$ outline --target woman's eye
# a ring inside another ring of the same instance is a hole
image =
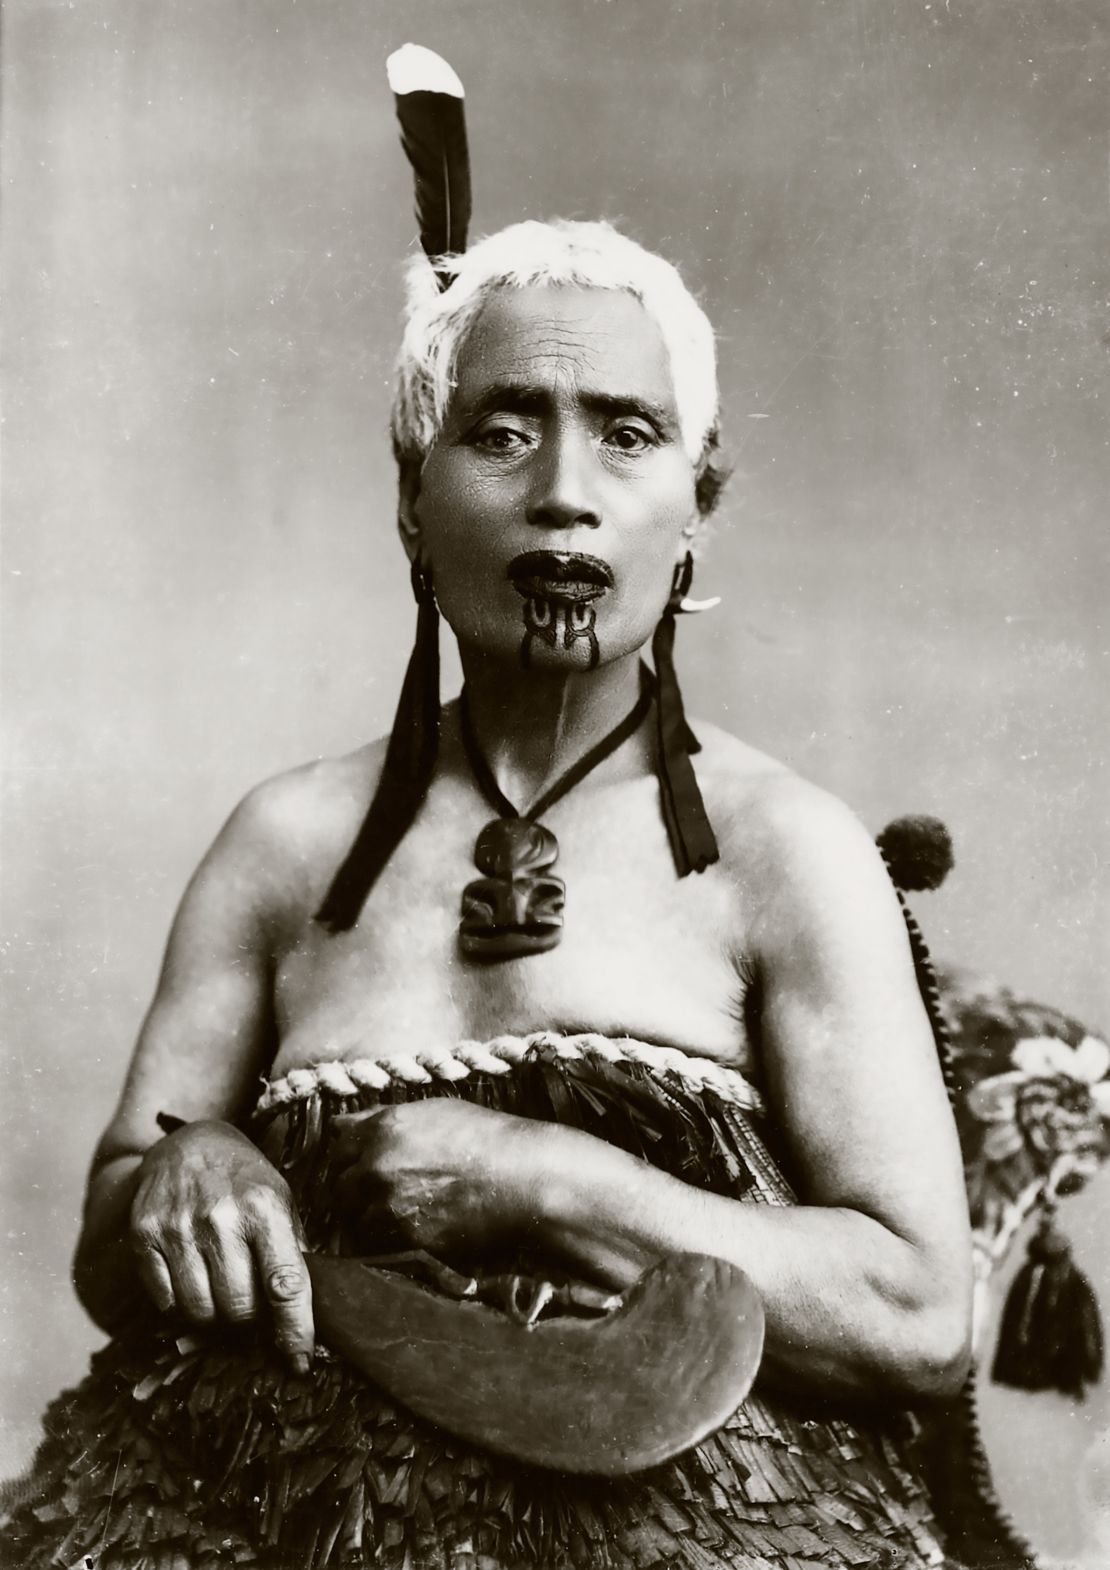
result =
[[[621,425],[610,431],[607,438],[609,443],[620,451],[629,453],[641,451],[654,444],[652,435],[642,427],[630,425]]]
[[[516,428],[505,426],[492,426],[478,432],[473,439],[474,445],[487,451],[502,452],[513,451],[527,442],[526,434]]]

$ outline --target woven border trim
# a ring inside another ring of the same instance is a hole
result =
[[[673,1047],[660,1047],[629,1038],[612,1038],[594,1033],[564,1035],[553,1032],[536,1032],[524,1037],[501,1036],[485,1043],[464,1040],[452,1049],[414,1054],[388,1053],[346,1061],[326,1061],[293,1070],[266,1085],[258,1104],[258,1112],[273,1111],[321,1091],[348,1097],[364,1090],[383,1091],[392,1083],[429,1084],[436,1080],[459,1081],[476,1072],[505,1075],[523,1061],[544,1055],[571,1061],[599,1060],[609,1064],[634,1063],[679,1080],[685,1088],[695,1092],[710,1091],[721,1100],[739,1108],[759,1114],[765,1110],[762,1096],[742,1074],[712,1060],[690,1056]]]

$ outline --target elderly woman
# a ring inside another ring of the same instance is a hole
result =
[[[703,523],[716,495],[716,375],[711,327],[671,266],[601,223],[509,227],[448,262],[450,286],[439,292],[422,261],[414,267],[393,426],[400,471],[399,527],[420,604],[420,630],[393,736],[263,783],[238,806],[187,888],[120,1103],[95,1156],[75,1274],[83,1303],[113,1338],[85,1383],[53,1408],[32,1497],[5,1538],[27,1567],[94,1562],[100,1570],[189,1565],[884,1565],[940,1562],[929,1505],[911,1460],[907,1407],[957,1391],[969,1363],[970,1247],[960,1153],[897,899],[870,838],[843,805],[736,738],[683,716],[669,648]],[[678,1460],[626,1481],[579,1480],[500,1459],[416,1419],[316,1341],[305,1248],[368,1254],[403,1245],[455,1263],[523,1256],[618,1290],[664,1255],[698,1251],[739,1265],[759,1291],[767,1321],[760,1386],[718,1434]],[[465,689],[438,713],[435,607],[458,639]],[[640,657],[655,635],[655,676]]]

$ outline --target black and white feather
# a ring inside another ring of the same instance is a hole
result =
[[[416,213],[421,244],[436,270],[441,288],[446,288],[452,276],[436,264],[442,256],[465,251],[471,211],[471,186],[462,83],[453,69],[439,54],[409,42],[387,57],[387,75],[395,100],[404,151],[413,169]]]

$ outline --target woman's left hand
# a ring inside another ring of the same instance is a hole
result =
[[[386,1107],[336,1117],[333,1168],[338,1207],[367,1246],[397,1246],[398,1234],[406,1244],[433,1252],[492,1247],[520,1238],[537,1224],[537,1199],[561,1129],[460,1101],[438,1099]]]

